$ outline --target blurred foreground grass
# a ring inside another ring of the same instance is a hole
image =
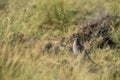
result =
[[[70,0],[51,0],[53,1],[45,0],[0,0],[0,80],[120,80],[120,52],[119,48],[120,40],[120,25],[117,27],[119,27],[117,31],[113,30],[111,36],[118,45],[115,49],[111,49],[107,48],[101,50],[99,49],[94,49],[94,50],[90,56],[92,57],[92,58],[98,65],[91,64],[87,62],[86,61],[83,65],[79,63],[79,57],[77,60],[71,52],[67,51],[64,49],[60,51],[59,50],[59,54],[54,54],[52,51],[50,55],[48,53],[43,51],[44,44],[50,39],[52,39],[54,43],[59,40],[62,36],[66,37],[72,34],[75,30],[77,26],[83,22],[86,18],[89,19],[93,18],[95,16],[105,12],[108,12],[112,14],[120,16],[120,4],[119,6],[120,1],[118,0],[100,0],[102,1],[96,0],[92,1],[88,0],[76,0],[78,1]],[[21,38],[23,39],[25,40],[21,40]]]

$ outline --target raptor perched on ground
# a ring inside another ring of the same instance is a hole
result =
[[[77,55],[84,50],[84,46],[80,45],[82,44],[80,43],[78,38],[74,38],[73,47],[73,51],[75,55]]]
[[[95,63],[90,57],[87,51],[88,50],[85,50],[84,46],[79,42],[79,38],[77,36],[75,39],[74,37],[73,47],[73,51],[75,55],[81,55],[83,59],[85,58],[89,60],[90,62]]]

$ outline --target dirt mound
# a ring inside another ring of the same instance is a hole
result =
[[[79,26],[76,30],[76,32],[70,35],[63,37],[59,39],[58,40],[57,38],[57,43],[55,43],[56,41],[52,40],[51,44],[50,42],[49,44],[49,40],[47,44],[46,43],[44,49],[48,51],[53,50],[50,52],[54,52],[57,53],[61,50],[65,50],[70,52],[74,52],[72,50],[73,41],[73,38],[77,36],[78,37],[79,37],[81,43],[85,48],[86,46],[86,42],[88,47],[89,46],[91,46],[86,49],[90,49],[94,47],[93,46],[97,47],[102,48],[108,45],[112,48],[113,47],[116,45],[116,42],[114,42],[110,35],[113,30],[117,30],[117,29],[120,24],[120,17],[115,15],[105,14],[103,15],[101,15],[94,18],[90,20],[85,20],[84,23]]]
[[[76,31],[73,35],[74,38],[77,34],[79,36],[81,43],[89,42],[91,46],[93,43],[101,43],[97,45],[97,46],[101,48],[105,45],[104,44],[110,45],[108,46],[113,47],[115,44],[115,42],[111,39],[110,34],[112,30],[116,30],[120,24],[120,19],[119,21],[120,17],[119,16],[107,14],[103,14],[103,15],[98,16],[95,18],[91,20],[86,20],[83,24],[78,27]]]

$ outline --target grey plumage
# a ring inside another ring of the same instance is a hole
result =
[[[73,47],[73,51],[75,55],[77,55],[84,50],[84,46],[80,45],[82,44],[80,43],[78,38],[74,38]]]
[[[85,50],[84,46],[79,42],[79,38],[74,38],[73,47],[73,51],[75,55],[77,55],[82,54],[80,55],[84,57],[81,58],[89,60],[90,62],[95,63],[90,57],[87,50]],[[84,52],[83,53],[83,51],[84,51]]]

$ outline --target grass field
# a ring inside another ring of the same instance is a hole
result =
[[[62,37],[68,37],[75,32],[76,28],[86,19],[91,19],[100,14],[106,12],[111,14],[120,16],[120,0],[65,0],[51,0],[53,1],[47,0],[0,0],[0,80],[120,80],[120,24],[117,27],[119,28],[116,30],[112,30],[111,34],[110,35],[113,40],[117,43],[117,46],[113,49],[112,49],[108,47],[101,49],[94,48],[90,55],[93,60],[97,63],[97,65],[89,63],[87,61],[82,64],[80,63],[79,58],[75,58],[74,54],[70,51],[63,48],[56,52],[52,49],[49,51],[45,51],[44,47],[47,42],[51,42],[54,44],[52,45],[57,45],[59,41]],[[118,19],[119,21],[120,22],[120,19]]]

